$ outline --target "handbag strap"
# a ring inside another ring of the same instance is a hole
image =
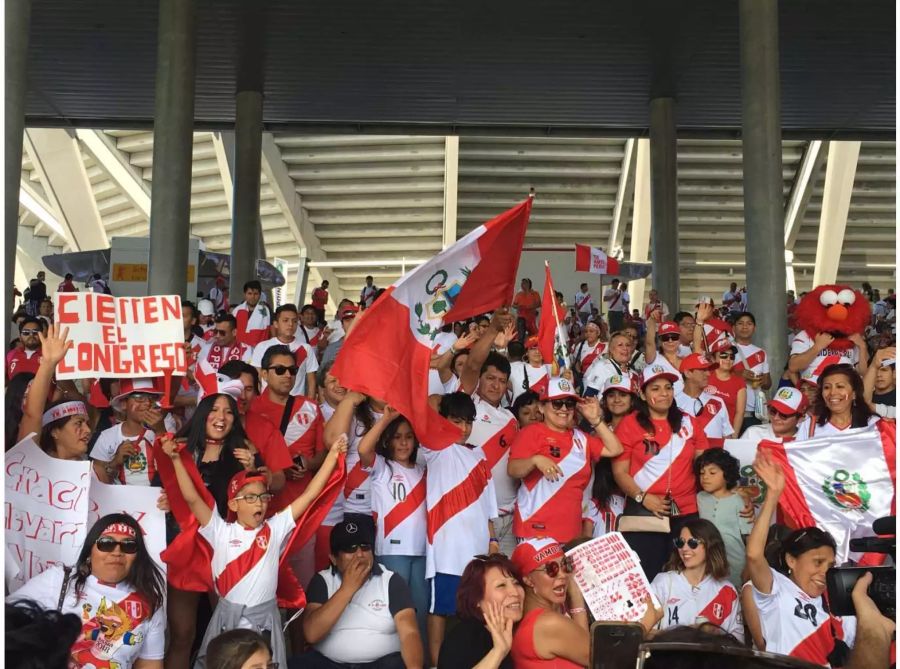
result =
[[[73,569],[71,566],[64,566],[64,577],[60,591],[56,609],[57,611],[61,611],[62,609]]]
[[[295,395],[289,395],[282,416],[279,429],[282,435],[285,435],[287,427],[291,417],[293,405],[295,401]]]

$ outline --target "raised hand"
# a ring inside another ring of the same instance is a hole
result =
[[[397,409],[389,405],[385,405],[383,411],[382,420],[388,424],[401,415]]]
[[[481,609],[483,614],[487,628],[491,635],[493,647],[505,657],[509,652],[511,648],[513,636],[513,621],[505,616],[502,606],[495,602],[489,602],[486,608]]]
[[[332,453],[336,455],[347,452],[349,442],[346,434],[341,434],[334,442],[331,446],[329,450],[330,455]]]
[[[54,365],[55,365],[63,359],[67,350],[72,347],[73,343],[68,340],[69,327],[64,328],[58,324],[51,324],[48,329],[48,332],[46,336],[41,333],[38,334],[41,344],[41,356],[43,360],[47,360]]]
[[[467,332],[457,339],[453,346],[454,349],[458,351],[466,350],[470,348],[478,341],[479,337],[475,332]]]
[[[696,323],[701,324],[713,317],[715,312],[713,305],[704,303],[697,306],[697,312]]]
[[[814,342],[815,348],[819,350],[819,351],[827,349],[831,345],[835,338],[830,334],[826,332],[820,332],[815,335]]]
[[[780,494],[785,489],[785,478],[783,470],[779,464],[764,450],[759,450],[753,466],[757,474],[767,486],[769,492],[773,494]]]
[[[597,397],[592,397],[588,398],[582,398],[576,406],[577,410],[592,426],[603,418],[602,408]]]

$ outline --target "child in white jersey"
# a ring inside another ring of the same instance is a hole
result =
[[[209,641],[224,631],[236,628],[251,628],[270,634],[274,659],[287,667],[284,641],[276,601],[279,560],[287,539],[293,532],[296,521],[322,491],[336,464],[339,454],[347,452],[347,435],[341,435],[332,445],[321,467],[305,491],[287,507],[270,518],[265,518],[267,506],[273,496],[267,489],[265,475],[251,471],[240,471],[232,478],[227,487],[229,518],[235,517],[237,522],[227,522],[203,500],[181,459],[177,443],[169,437],[162,438],[162,448],[172,459],[180,491],[200,526],[199,532],[211,545],[213,552],[211,568],[219,600],[204,637],[195,667],[201,669],[205,667],[205,651]]]
[[[364,470],[371,474],[371,492],[373,515],[376,521],[375,553],[379,562],[390,571],[401,575],[409,586],[422,639],[426,639],[426,620],[430,599],[429,587],[425,577],[427,532],[426,491],[425,466],[416,462],[419,445],[409,421],[390,406],[385,406],[383,414],[361,440],[359,446],[359,457]]]

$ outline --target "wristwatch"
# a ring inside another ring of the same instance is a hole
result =
[[[641,505],[644,499],[645,495],[644,491],[638,491],[634,496],[634,500]]]

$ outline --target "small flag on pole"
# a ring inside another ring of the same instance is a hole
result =
[[[619,262],[613,258],[611,258],[600,248],[580,244],[576,244],[576,271],[582,271],[602,275],[617,275],[619,272]]]
[[[564,322],[565,316],[565,310],[558,302],[553,285],[549,262],[545,261],[545,281],[542,302],[541,317],[538,334],[539,345],[544,362],[552,364],[552,372],[554,376],[558,375],[561,369],[570,367],[568,356],[568,340]]]

